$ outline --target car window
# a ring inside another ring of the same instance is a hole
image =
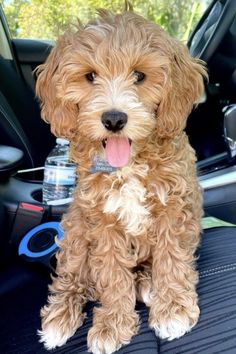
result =
[[[89,0],[87,1],[81,0],[3,0],[3,6],[10,30],[11,34],[13,38],[36,38],[54,40],[67,28],[69,23],[76,23],[78,17],[84,23],[94,16],[97,8],[103,8],[110,9],[114,11],[122,11],[124,4],[124,0]],[[159,24],[164,28],[172,35],[186,42],[192,29],[207,7],[212,0],[150,0],[146,1],[140,0],[131,1],[136,12]]]
[[[12,58],[12,54],[9,45],[8,41],[3,25],[1,21],[0,22],[0,56],[5,59],[7,60],[11,60]]]

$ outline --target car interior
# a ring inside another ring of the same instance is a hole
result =
[[[2,7],[0,5],[0,315],[0,354],[48,353],[38,339],[37,332],[40,327],[40,309],[46,302],[48,288],[55,265],[55,229],[69,205],[47,205],[42,203],[43,166],[46,158],[55,144],[55,138],[50,131],[50,127],[40,117],[40,106],[34,92],[36,77],[34,70],[37,66],[45,61],[53,46],[52,42],[40,40],[11,38]],[[187,44],[191,55],[205,61],[208,69],[209,79],[205,83],[205,95],[194,109],[189,117],[186,129],[191,144],[196,151],[199,182],[203,190],[205,216],[214,218],[211,227],[203,231],[202,239],[197,256],[198,260],[199,280],[198,290],[201,315],[199,322],[193,330],[178,340],[168,341],[158,339],[148,327],[148,310],[141,302],[136,305],[141,318],[140,332],[128,345],[120,349],[120,353],[150,354],[155,353],[205,353],[236,353],[236,224],[236,144],[236,0],[213,0],[192,32]],[[92,320],[93,303],[89,303],[86,308],[87,316],[84,324],[66,345],[51,351],[53,353],[87,353],[86,336]],[[21,252],[22,243],[27,234],[28,250]],[[46,223],[54,226],[40,227]]]

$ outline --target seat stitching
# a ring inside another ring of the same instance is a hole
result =
[[[216,267],[214,268],[201,271],[200,270],[201,275],[202,273],[206,273],[211,272],[216,270],[221,269],[227,268],[232,266],[236,266],[236,263],[232,263],[227,265]]]
[[[203,278],[209,276],[221,273],[232,270],[235,270],[236,269],[236,265],[235,267],[229,267],[228,269],[224,269],[214,272],[206,274],[201,275],[200,273],[199,278]]]

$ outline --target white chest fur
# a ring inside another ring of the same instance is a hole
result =
[[[126,231],[133,236],[139,235],[145,231],[147,227],[150,222],[150,213],[148,209],[146,198],[147,193],[146,189],[138,179],[134,177],[132,177],[125,182],[120,189],[112,189],[107,193],[104,208],[104,213],[115,214],[120,221],[123,225]]]

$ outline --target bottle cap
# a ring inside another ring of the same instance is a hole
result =
[[[65,139],[61,138],[57,138],[56,140],[56,144],[61,145],[69,145],[69,141]]]

